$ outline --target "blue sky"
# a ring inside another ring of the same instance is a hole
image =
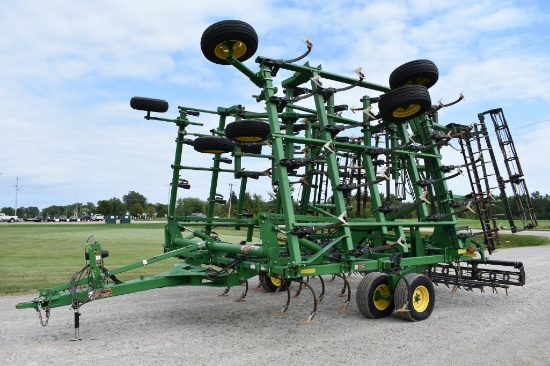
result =
[[[352,70],[361,66],[368,81],[386,85],[393,69],[408,61],[422,58],[433,60],[440,70],[440,80],[430,91],[433,101],[449,102],[464,94],[465,101],[441,111],[440,121],[445,124],[452,122],[468,124],[477,121],[478,112],[502,107],[514,138],[529,190],[550,193],[546,183],[550,172],[545,157],[550,155],[550,29],[550,9],[546,1],[467,0],[457,1],[421,0],[399,1],[261,1],[241,0],[237,3],[221,0],[201,1],[50,1],[5,0],[0,3],[0,67],[2,71],[0,79],[0,207],[14,206],[16,176],[19,182],[18,206],[46,207],[120,197],[132,190],[141,193],[153,203],[167,201],[176,130],[173,124],[143,120],[143,113],[130,109],[130,97],[143,96],[164,99],[171,104],[166,117],[176,117],[178,105],[207,109],[242,104],[252,111],[264,109],[250,97],[258,91],[247,78],[231,67],[209,63],[200,52],[200,40],[203,30],[216,21],[230,18],[246,21],[256,29],[259,37],[258,55],[276,58],[293,58],[305,51],[301,37],[309,36],[314,48],[307,61],[331,72],[353,76]],[[207,180],[202,174],[185,175],[193,187],[185,195],[206,199],[209,187]],[[187,163],[198,165],[210,164],[211,156],[196,153],[188,146]],[[250,191],[266,196],[271,187],[267,179],[250,185]],[[213,117],[202,115],[197,121],[204,123],[204,128],[193,131],[205,133],[218,123]],[[220,181],[220,194],[229,195],[229,183],[236,183],[229,174]],[[349,93],[349,107],[357,104],[362,91]],[[460,158],[451,151],[446,164],[460,164]],[[245,63],[255,71],[254,57]],[[449,183],[460,194],[461,183]],[[276,82],[288,76],[281,72]]]

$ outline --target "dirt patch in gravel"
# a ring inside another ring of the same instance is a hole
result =
[[[177,364],[208,365],[216,363],[227,365],[345,365],[385,364],[428,365],[548,365],[550,358],[550,314],[546,306],[550,301],[550,246],[502,250],[492,255],[493,259],[522,261],[526,267],[527,283],[524,287],[511,289],[509,294],[461,290],[454,292],[442,285],[436,287],[436,305],[430,319],[415,323],[407,322],[394,315],[378,320],[367,319],[357,310],[354,292],[361,278],[358,274],[349,277],[353,293],[350,312],[338,312],[346,298],[338,297],[343,283],[340,279],[326,283],[327,293],[312,324],[299,324],[312,311],[312,297],[305,289],[298,298],[293,299],[285,316],[276,315],[284,305],[286,296],[270,294],[254,288],[257,280],[250,281],[251,288],[245,302],[235,302],[244,288],[234,287],[225,298],[218,296],[222,289],[199,287],[184,287],[155,290],[92,302],[83,306],[80,328],[81,341],[71,342],[73,335],[73,311],[69,307],[53,308],[49,326],[41,327],[35,310],[15,310],[16,303],[30,300],[33,296],[14,296],[0,297],[0,364],[35,365],[70,365],[81,364],[122,365]]]

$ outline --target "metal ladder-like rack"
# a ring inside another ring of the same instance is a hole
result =
[[[471,184],[472,192],[472,200],[476,205],[486,242],[490,250],[494,249],[496,244],[499,244],[498,231],[502,228],[497,222],[501,214],[496,213],[495,204],[500,201],[504,210],[504,215],[507,219],[512,233],[537,226],[535,215],[519,161],[511,135],[501,108],[491,110],[478,114],[479,123],[473,124],[470,129],[459,138],[462,152]],[[502,156],[498,156],[503,162],[508,173],[508,180],[502,177],[497,159],[497,155],[492,145],[485,119],[487,113],[491,117],[501,150]],[[513,200],[508,198],[506,191],[507,183],[511,186],[514,196]],[[514,216],[521,218],[523,226],[519,227],[515,224]],[[499,188],[497,197],[493,196],[492,190]],[[512,200],[515,204],[516,210],[512,210],[510,206]]]
[[[532,228],[538,225],[529,193],[525,182],[523,173],[511,134],[502,109],[499,108],[487,111],[479,115],[480,122],[487,113],[491,117],[501,150],[504,158],[504,162],[509,178],[505,183],[509,183],[514,193],[517,212],[522,222],[523,229],[527,229]]]
[[[492,147],[489,140],[483,138],[486,134],[486,129],[484,125],[477,124],[473,124],[467,132],[461,134],[459,140],[467,171],[472,190],[471,197],[479,217],[485,241],[489,250],[495,249],[495,245],[499,243],[497,219],[497,214],[494,213],[494,207],[496,200],[491,191],[497,187],[491,186],[490,178],[498,175],[498,167],[494,162],[494,157],[492,151]]]

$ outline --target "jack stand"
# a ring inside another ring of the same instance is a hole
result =
[[[74,338],[70,339],[72,341],[81,341],[82,339],[79,335],[79,320],[81,313],[79,312],[79,308],[77,307],[78,308],[74,308],[74,327],[75,331]]]

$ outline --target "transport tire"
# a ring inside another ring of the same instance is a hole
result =
[[[217,136],[204,136],[194,139],[193,146],[195,150],[202,153],[206,153],[215,154],[233,152],[234,150],[234,143],[226,138]]]
[[[272,293],[279,291],[286,291],[287,287],[287,283],[283,280],[277,277],[272,276],[268,276],[268,275],[264,273],[259,275],[261,287],[266,291]]]
[[[407,85],[422,85],[429,88],[436,84],[438,80],[439,74],[437,66],[430,60],[422,59],[411,61],[402,65],[397,68],[390,74],[389,79],[390,88],[393,89]]]
[[[358,308],[362,314],[369,318],[377,319],[389,316],[394,310],[394,303],[391,298],[391,291],[388,285],[387,274],[376,272],[372,272],[365,275],[361,280],[357,289],[356,299]]]
[[[417,117],[425,113],[430,110],[432,105],[430,96],[427,88],[421,85],[411,85],[407,86],[404,86],[391,90],[380,97],[379,106],[380,115],[384,121],[397,123],[406,121]]]
[[[130,105],[133,109],[154,112],[163,113],[167,111],[169,107],[168,102],[164,100],[156,99],[141,97],[131,97]]]
[[[421,274],[408,274],[402,279],[397,284],[394,295],[394,301],[396,312],[400,317],[410,321],[419,321],[427,319],[431,314],[434,308],[435,302],[435,293],[434,286],[430,279],[426,276]],[[405,280],[409,283],[408,288]]]
[[[267,122],[256,120],[240,120],[242,121],[230,122],[225,128],[225,137],[238,143],[243,143],[260,142],[265,141],[271,132],[269,123]]]
[[[228,65],[227,58],[232,54],[234,58],[242,62],[253,56],[257,49],[258,45],[258,38],[255,29],[247,23],[237,20],[225,20],[213,24],[204,31],[201,38],[201,49],[205,57],[210,61],[217,64]]]

